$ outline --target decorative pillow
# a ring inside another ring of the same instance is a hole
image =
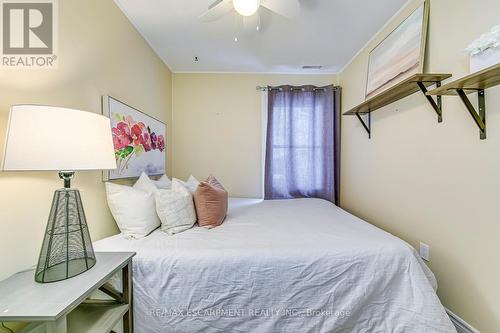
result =
[[[133,187],[137,189],[138,189],[149,192],[155,192],[157,188],[158,189],[170,189],[171,187],[171,182],[166,175],[163,175],[160,179],[156,180],[152,180],[145,172],[142,172],[139,178]]]
[[[154,192],[149,192],[141,190],[128,186],[120,185],[107,182],[105,185],[106,189],[108,205],[113,216],[120,230],[125,237],[138,239],[144,237],[161,225],[155,210],[155,199]]]
[[[151,180],[157,188],[162,189],[170,189],[172,186],[172,181],[165,175],[162,176],[162,177],[157,180]]]
[[[171,235],[190,229],[196,221],[196,215],[192,195],[190,191],[181,181],[174,179],[170,190],[157,190],[155,195],[156,201],[156,211],[161,221],[161,229]]]
[[[195,192],[194,197],[195,204],[198,221],[199,226],[210,228],[216,227],[223,223],[227,213],[228,203],[228,193],[216,178],[211,174],[206,181],[200,183]]]
[[[197,188],[200,183],[195,177],[191,175],[188,179],[189,180],[184,181],[174,178],[174,180],[177,180],[190,190],[193,195]]]
[[[157,189],[157,188],[154,183],[149,177],[146,173],[142,172],[139,178],[133,186],[133,188],[144,191],[148,192],[152,192],[154,193]]]

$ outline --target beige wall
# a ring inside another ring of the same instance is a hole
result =
[[[444,305],[484,332],[500,332],[500,265],[497,257],[500,252],[500,212],[499,208],[500,188],[500,88],[487,89],[487,140],[479,140],[478,129],[457,97],[444,97],[444,122],[438,125],[435,113],[421,94],[416,94],[375,112],[372,117],[372,139],[368,140],[366,134],[355,117],[343,117],[342,148],[342,207],[357,215],[401,237],[417,248],[420,241],[429,243],[431,252],[430,266],[436,275],[439,283],[438,293]],[[451,73],[457,78],[468,73],[468,59],[462,50],[474,39],[499,22],[500,2],[496,0],[459,1],[453,0],[432,0],[427,60],[427,71]],[[343,90],[343,111],[363,101],[369,51],[415,7],[416,2],[412,2],[405,12],[368,46],[341,75],[340,79]]]
[[[171,73],[136,31],[112,0],[59,0],[60,15],[59,40],[59,68],[55,70],[0,70],[0,150],[3,149],[5,132],[9,108],[11,104],[27,103],[44,104],[74,108],[101,113],[101,95],[109,94],[130,104],[166,122],[171,135]],[[50,207],[53,191],[62,185],[55,172],[45,173],[10,173],[0,172],[0,250],[1,255],[0,279],[36,263]],[[101,172],[78,172],[73,183],[81,192],[91,233],[94,240],[116,233],[117,229],[107,207]]]
[[[173,145],[174,157],[173,176],[183,179],[192,174],[199,179],[204,179],[211,173],[221,180],[232,196],[251,197],[262,197],[262,94],[256,90],[256,85],[303,84],[325,85],[337,83],[337,77],[332,75],[276,75],[254,74],[182,74],[174,73],[173,78],[173,102],[174,134]]]

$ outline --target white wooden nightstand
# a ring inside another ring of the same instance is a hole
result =
[[[5,280],[0,282],[0,322],[33,322],[46,324],[46,329],[42,330],[51,333],[108,333],[123,319],[124,333],[133,333],[133,311],[132,258],[135,252],[96,252],[96,265],[89,270],[75,277],[63,281],[44,284],[40,284],[34,281],[34,270],[25,271],[16,274]],[[122,276],[123,292],[116,291],[108,282],[112,276],[121,270]],[[88,301],[89,294],[99,289],[114,299],[107,301]]]

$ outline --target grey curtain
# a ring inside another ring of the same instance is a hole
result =
[[[332,86],[323,87],[305,86],[296,87],[290,86],[268,87],[268,112],[266,142],[265,177],[265,199],[309,198],[309,197],[325,199],[337,204],[339,200],[340,154],[340,88]]]

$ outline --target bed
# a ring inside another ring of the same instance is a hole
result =
[[[303,199],[266,201],[250,199],[230,199],[228,215],[223,225],[212,230],[196,227],[171,237],[159,230],[140,240],[127,240],[118,235],[95,242],[95,251],[137,251],[133,264],[135,332],[189,333],[198,332],[256,333],[359,332],[456,332],[435,292],[436,281],[432,273],[421,260],[415,250],[402,240],[371,225],[326,201],[318,199]]]

